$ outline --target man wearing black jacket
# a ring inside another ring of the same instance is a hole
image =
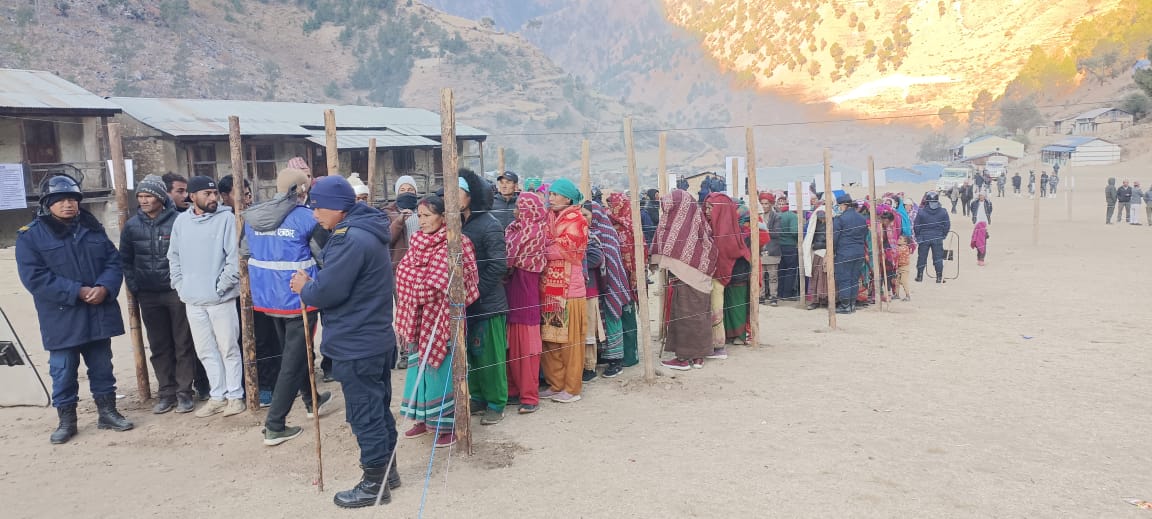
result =
[[[937,283],[944,283],[943,276],[943,263],[944,257],[943,242],[950,230],[950,218],[947,211],[942,208],[938,199],[938,194],[933,191],[925,195],[925,206],[920,209],[914,221],[914,234],[919,241],[919,248],[917,262],[917,271],[916,282],[923,281],[923,274],[926,267],[929,250],[931,250]]]
[[[126,222],[120,238],[120,253],[127,288],[137,299],[147,334],[151,353],[151,360],[159,385],[158,401],[153,408],[153,414],[163,414],[175,408],[177,413],[191,412],[194,407],[192,388],[197,366],[197,358],[185,308],[175,290],[171,288],[167,255],[173,224],[178,214],[173,203],[169,200],[166,187],[161,178],[150,174],[136,188],[139,212]]]
[[[1130,212],[1132,196],[1133,191],[1129,184],[1129,181],[1125,179],[1120,187],[1116,189],[1117,211],[1117,222],[1128,221],[1131,217]]]

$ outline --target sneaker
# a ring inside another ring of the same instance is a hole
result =
[[[297,437],[302,433],[302,428],[297,426],[286,426],[284,430],[280,431],[272,431],[266,428],[264,430],[264,438],[263,443],[267,446],[275,446],[281,444]]]
[[[454,432],[450,432],[439,435],[435,443],[435,448],[446,448],[455,445],[456,441],[456,436]]]
[[[224,411],[227,405],[227,402],[223,400],[210,400],[199,409],[195,414],[196,417],[203,418],[209,417],[216,414]]]
[[[259,392],[259,408],[266,408],[270,407],[272,400],[272,391],[270,390],[261,389]]]
[[[678,358],[673,358],[675,359],[670,359],[661,361],[661,365],[670,369],[678,370],[683,371],[687,371],[691,369],[691,364],[687,361],[682,360]]]
[[[155,414],[163,414],[173,410],[176,405],[176,398],[173,396],[166,396],[164,397],[160,397],[151,411]]]
[[[779,306],[778,305],[778,300],[775,298],[773,298],[769,300],[769,305],[773,307]]]
[[[725,348],[718,348],[713,350],[712,354],[707,356],[706,358],[711,359],[717,359],[724,360],[728,358],[728,354]]]
[[[506,403],[508,405],[519,405],[521,402],[519,396],[509,396]]]
[[[529,404],[521,404],[518,409],[518,414],[530,414],[535,412],[539,409],[539,405]]]
[[[614,378],[620,375],[623,370],[622,361],[614,361],[613,363],[609,364],[609,366],[605,368],[601,376],[605,378]]]
[[[177,405],[175,411],[177,413],[188,413],[194,411],[194,401],[191,394],[181,394],[177,394]]]
[[[331,392],[321,392],[318,396],[320,401],[318,409],[322,416],[330,401],[331,403]],[[314,414],[311,405],[305,404],[306,412],[306,416],[309,418],[314,418]]]
[[[404,438],[411,439],[418,438],[431,433],[424,422],[419,422],[412,426],[409,430],[404,433]]]
[[[330,383],[336,381],[333,377],[330,372],[323,372],[321,381],[325,383]]]
[[[227,401],[227,405],[223,412],[223,416],[227,417],[243,413],[246,409],[246,405],[243,399],[231,399]]]
[[[503,419],[504,415],[502,410],[496,410],[488,408],[483,411],[483,417],[481,421],[481,425],[495,425],[500,423]]]
[[[583,370],[582,381],[586,383],[594,380],[597,376],[596,370],[588,370]]]
[[[483,414],[487,408],[487,403],[483,401],[475,399],[470,399],[469,405],[469,409],[470,415],[477,416]]]
[[[207,388],[197,388],[193,390],[193,395],[196,400],[201,401],[206,401],[210,399],[210,390]]]
[[[691,367],[695,369],[702,369],[704,366],[704,359],[702,358],[691,359]]]
[[[408,367],[408,355],[401,352],[401,355],[397,362],[396,367],[397,370],[406,370]]]
[[[561,392],[551,397],[554,402],[563,403],[573,403],[581,400],[581,395],[573,395],[566,392]]]
[[[561,392],[553,390],[549,387],[543,388],[545,389],[540,389],[539,394],[539,398],[550,398],[560,393]]]

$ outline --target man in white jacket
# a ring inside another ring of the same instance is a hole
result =
[[[168,253],[171,284],[185,304],[197,354],[205,368],[210,383],[210,400],[195,413],[200,418],[223,412],[226,417],[246,411],[242,381],[242,354],[238,343],[239,320],[234,301],[239,295],[238,244],[235,218],[230,207],[219,204],[216,182],[205,175],[189,179],[188,191],[192,207],[177,218],[173,225]]]

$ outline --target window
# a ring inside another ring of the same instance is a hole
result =
[[[416,163],[414,150],[410,149],[394,149],[392,152],[394,171],[402,174],[414,171],[416,167]]]
[[[30,164],[50,164],[59,163],[61,159],[56,126],[56,122],[48,121],[24,120],[25,157]]]
[[[200,176],[208,176],[212,178],[216,178],[216,150],[214,144],[199,144],[191,146],[192,156],[193,175]]]
[[[274,147],[270,144],[258,144],[249,146],[249,157],[246,165],[249,176],[251,179],[253,163],[255,163],[256,171],[255,170],[257,180],[264,180],[275,181],[277,172],[277,165],[275,159]]]
[[[443,155],[439,149],[434,149],[436,150],[432,150],[433,160],[433,173],[443,173],[444,166],[443,165]]]

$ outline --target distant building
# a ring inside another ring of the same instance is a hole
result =
[[[995,157],[1002,157],[1006,159],[1005,163],[1009,163],[1016,159],[1016,158],[1000,152],[992,152],[964,158],[958,161],[958,162],[972,166],[979,170],[983,169],[989,162],[989,160]]]
[[[1106,107],[1092,110],[1054,121],[1054,133],[1066,135],[1097,135],[1101,133],[1128,128],[1134,123],[1135,118],[1133,114],[1117,108]]]
[[[1093,137],[1069,137],[1041,148],[1041,159],[1044,164],[1053,164],[1077,166],[1099,166],[1113,164],[1121,160],[1122,148],[1117,144]]]
[[[324,121],[324,110],[335,109],[340,175],[358,172],[362,180],[367,181],[369,138],[376,138],[376,192],[378,201],[393,198],[393,182],[403,174],[416,177],[420,193],[427,193],[441,182],[443,167],[440,149],[441,130],[439,114],[422,109],[298,103],[187,99],[114,98],[109,99],[125,111],[117,119],[123,122],[125,155],[134,160],[137,177],[171,171],[187,176],[202,175],[218,178],[231,174],[228,117],[239,117],[246,177],[255,178],[259,199],[269,198],[275,191],[275,175],[293,157],[304,157],[316,177],[327,175]],[[469,126],[457,123],[457,141],[461,166],[483,171],[482,155],[487,133]]]
[[[106,164],[108,158],[107,121],[121,111],[118,106],[74,84],[48,72],[27,70],[0,69],[0,164],[19,164],[22,169],[27,208],[0,210],[0,246],[14,243],[17,229],[34,218],[39,196],[39,186],[46,177],[59,173],[66,173],[80,181],[85,196],[83,207],[108,223],[105,213],[109,205],[111,186]],[[116,218],[110,218],[111,226],[116,226]]]
[[[1006,156],[1014,160],[1023,157],[1025,153],[1025,144],[1013,140],[993,135],[985,135],[961,144],[950,149],[952,161],[962,161],[971,157],[985,156],[991,153],[998,153]]]

